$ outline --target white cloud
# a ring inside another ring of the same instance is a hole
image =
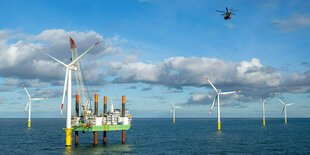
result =
[[[115,83],[146,83],[165,86],[171,89],[182,90],[183,86],[200,87],[210,87],[209,83],[204,79],[203,74],[206,74],[218,89],[222,89],[226,91],[235,90],[243,90],[243,93],[237,96],[233,95],[234,99],[245,102],[250,101],[256,98],[266,97],[270,97],[283,92],[301,93],[310,92],[310,71],[305,72],[304,74],[294,73],[285,76],[272,67],[262,65],[258,58],[253,58],[247,61],[235,62],[221,60],[216,58],[198,57],[170,57],[161,62],[143,62],[137,61],[137,55],[133,54],[125,56],[120,44],[128,42],[126,39],[122,39],[118,36],[104,40],[104,46],[102,45],[95,48],[82,61],[84,68],[84,74],[86,79],[92,79],[87,84],[101,84],[107,82],[103,79],[111,79]],[[41,53],[36,51],[36,48],[40,48],[44,51],[67,63],[69,62],[70,53],[69,48],[69,35],[74,38],[80,51],[88,49],[95,42],[104,37],[93,31],[85,32],[67,31],[60,29],[50,29],[43,32],[37,35],[19,35],[14,32],[4,31],[0,31],[0,35],[5,36],[0,43],[0,76],[6,80],[0,88],[0,92],[6,89],[11,89],[21,82],[32,87],[44,87],[49,83],[56,85],[62,84],[64,76],[64,68]],[[121,55],[124,60],[116,61],[113,59],[103,62],[97,61],[100,58],[108,55]],[[210,96],[199,94],[192,97],[192,101],[210,100]],[[11,36],[18,36],[19,40],[14,43],[8,43]],[[86,61],[90,58],[95,61]]]
[[[203,74],[205,73],[218,89],[222,89],[225,91],[240,90],[244,91],[240,94],[227,97],[243,102],[247,102],[255,100],[258,98],[272,97],[283,92],[298,93],[305,93],[310,91],[310,82],[306,79],[310,79],[310,71],[303,74],[293,73],[285,76],[275,69],[269,66],[265,66],[260,63],[259,59],[254,58],[249,61],[233,62],[225,61],[214,58],[198,57],[172,57],[161,62],[155,63],[133,62],[126,63],[118,62],[110,62],[105,64],[105,76],[112,76],[116,78],[112,82],[119,83],[137,83],[141,82],[146,83],[166,86],[170,88],[175,88],[180,89],[185,86],[189,86],[200,87],[205,86],[211,88],[208,82],[204,79]],[[194,102],[202,100],[210,100],[210,97],[205,94],[196,94],[192,96],[191,101]]]
[[[212,92],[208,92],[210,93],[200,93],[191,95],[191,96],[187,101],[185,104],[190,105],[206,105],[204,104],[210,105],[213,103],[214,99],[216,96],[216,94]],[[233,106],[242,107],[240,102],[238,100],[243,97],[242,96],[238,94],[232,94],[228,95],[220,95],[220,101],[222,106]]]
[[[106,75],[118,75],[114,82],[138,82],[155,83],[173,87],[188,86],[199,86],[206,85],[207,81],[203,78],[203,74],[207,74],[209,78],[219,85],[227,83],[234,85],[248,85],[250,84],[262,86],[277,86],[280,84],[281,74],[264,66],[255,58],[250,61],[244,61],[239,63],[227,62],[214,58],[205,58],[191,57],[187,58],[183,57],[171,57],[159,63],[154,64],[139,62],[124,63],[114,62],[107,63],[106,65],[109,70],[106,71]]]
[[[103,36],[93,31],[86,32],[66,31],[62,29],[48,29],[36,35],[24,34],[18,31],[8,30],[4,30],[0,31],[0,77],[12,77],[20,79],[37,79],[41,81],[46,81],[58,83],[54,81],[62,80],[64,76],[64,68],[37,50],[41,49],[44,51],[66,63],[70,62],[69,58],[71,57],[69,39],[70,35],[76,42],[79,54],[80,54],[96,42],[103,39]],[[127,41],[116,36],[112,38],[106,39],[100,44],[99,44],[88,53],[83,60],[84,72],[87,78],[100,81],[101,74],[95,71],[102,65],[92,62],[88,62],[87,58],[95,59],[97,60],[107,55],[115,55],[121,53],[122,49],[114,44],[121,42],[125,42]],[[10,43],[11,39],[17,39],[17,42]]]
[[[60,89],[38,89],[34,90],[32,94],[31,95],[38,97],[42,97],[51,99],[52,98],[59,98],[60,95],[61,97],[63,93],[63,89],[62,88]]]
[[[302,28],[310,28],[310,19],[308,15],[295,13],[285,19],[281,20],[272,20],[270,23],[270,24],[278,26],[280,28],[280,32],[287,32]]]
[[[196,95],[192,95],[192,101],[201,101],[205,99],[209,99],[212,97],[208,94],[194,94]]]
[[[0,104],[3,104],[6,100],[7,102],[7,99],[3,97],[0,97]]]
[[[135,62],[137,60],[137,56],[138,55],[132,54],[127,56],[123,59],[123,63],[127,64],[125,63]]]

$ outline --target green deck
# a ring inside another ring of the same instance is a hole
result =
[[[104,125],[102,126],[92,126],[88,127],[80,126],[73,127],[72,126],[73,130],[78,131],[110,131],[125,130],[129,130],[131,126],[132,125]]]

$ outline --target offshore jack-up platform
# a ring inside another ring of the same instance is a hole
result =
[[[111,109],[108,113],[107,110],[107,98],[108,97],[104,96],[103,112],[99,116],[98,113],[98,94],[95,94],[95,105],[94,103],[95,109],[93,114],[91,109],[85,113],[81,113],[83,114],[79,115],[79,95],[76,95],[76,107],[75,114],[71,119],[72,127],[75,132],[75,145],[78,145],[78,131],[83,131],[81,132],[89,131],[94,132],[94,145],[97,145],[97,139],[98,131],[102,131],[104,132],[103,137],[103,143],[106,143],[106,131],[113,131],[122,130],[122,143],[125,143],[125,130],[129,130],[131,126],[131,122],[132,118],[129,114],[129,112],[125,107],[125,96],[122,96],[122,109],[114,109],[113,107],[112,98],[111,101]]]

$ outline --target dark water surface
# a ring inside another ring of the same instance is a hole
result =
[[[283,119],[272,119],[266,120],[266,127],[263,128],[261,119],[222,119],[222,131],[218,133],[216,119],[176,119],[176,124],[173,124],[171,119],[139,119],[135,118],[132,122],[132,126],[130,130],[126,131],[126,144],[121,144],[121,131],[113,131],[107,133],[107,145],[103,145],[103,132],[98,132],[98,146],[93,146],[93,132],[79,133],[79,147],[74,147],[74,134],[73,137],[73,146],[70,151],[65,149],[65,132],[63,129],[65,126],[65,120],[55,119],[32,119],[32,126],[29,130],[27,127],[27,119],[0,119],[0,154],[145,154],[241,154],[310,154],[310,119],[297,119],[289,118],[286,126]]]

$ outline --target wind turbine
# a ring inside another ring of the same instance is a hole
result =
[[[29,93],[24,85],[22,85],[24,89],[28,96],[28,100],[24,111],[25,113],[27,109],[29,106],[28,113],[28,128],[32,127],[31,126],[31,101],[33,100],[37,100],[48,99],[46,98],[31,98],[30,94]]]
[[[172,101],[171,99],[172,108],[170,112],[171,113],[173,113],[173,123],[175,123],[175,109],[183,108],[180,106],[175,106],[173,102]]]
[[[279,101],[283,104],[282,117],[283,115],[283,111],[285,115],[285,124],[287,124],[287,118],[286,107],[297,103],[293,103],[287,104],[283,102],[283,101],[279,99]]]
[[[77,67],[74,64],[79,60],[88,52],[97,45],[100,41],[99,41],[94,44],[82,54],[72,61],[71,63],[67,64],[66,64],[55,58],[44,52],[39,50],[39,51],[48,56],[57,62],[62,65],[66,68],[66,71],[64,85],[64,89],[63,93],[61,110],[61,114],[62,116],[63,105],[66,93],[66,89],[67,91],[67,105],[66,110],[67,108],[66,119],[66,129],[65,127],[66,133],[66,145],[67,147],[71,147],[72,139],[72,135],[71,116],[71,108],[72,88],[71,90],[72,85],[71,80],[72,82],[71,75],[71,70],[77,71]],[[68,90],[67,88],[68,86]]]
[[[213,88],[217,94],[214,98],[213,100],[213,104],[212,104],[209,112],[209,116],[211,113],[213,108],[216,101],[217,99],[217,110],[218,114],[217,112],[218,116],[217,116],[218,118],[218,130],[219,132],[221,127],[220,114],[220,95],[235,94],[233,93],[242,92],[240,91],[234,91],[226,92],[222,92],[216,89],[215,87],[207,77],[205,76],[206,79],[210,84]]]
[[[264,103],[266,99],[259,99],[262,103],[262,112],[263,122],[263,126],[265,126],[265,114]]]

